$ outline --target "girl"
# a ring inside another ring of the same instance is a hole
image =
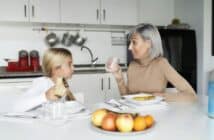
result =
[[[73,100],[75,99],[68,87],[69,87],[66,82],[67,79],[71,78],[71,77],[73,73],[74,66],[73,68],[72,56],[71,52],[63,48],[49,48],[45,53],[43,57],[42,66],[43,71],[45,75],[45,76],[38,78],[34,80],[32,85],[20,99],[15,103],[14,110],[20,112],[27,111],[37,106],[38,106],[47,101],[55,101],[59,99],[63,96],[66,96],[67,101],[68,100]]]

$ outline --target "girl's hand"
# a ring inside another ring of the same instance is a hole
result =
[[[46,98],[51,101],[55,101],[59,99],[59,98],[60,97],[55,95],[55,89],[56,91],[55,86],[51,87],[45,94],[46,94]]]

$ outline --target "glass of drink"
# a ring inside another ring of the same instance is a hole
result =
[[[115,57],[110,57],[106,63],[105,66],[106,71],[109,72],[113,72],[117,71],[119,67],[118,68],[119,62],[119,58]]]
[[[208,115],[210,118],[214,118],[214,81],[209,81],[208,86]]]

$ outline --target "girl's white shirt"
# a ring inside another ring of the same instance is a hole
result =
[[[23,112],[27,111],[48,101],[45,94],[47,90],[54,86],[54,82],[48,77],[40,77],[35,79],[34,79],[30,88],[19,98],[14,102],[13,111],[16,112]]]

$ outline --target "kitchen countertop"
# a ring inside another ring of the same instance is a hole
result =
[[[1,139],[8,140],[30,140],[39,140],[37,139],[46,140],[57,140],[61,139],[66,140],[74,139],[83,140],[92,140],[94,139],[101,140],[155,140],[214,140],[214,119],[209,118],[206,113],[207,107],[207,103],[202,103],[199,102],[195,103],[169,103],[169,110],[160,110],[148,112],[143,113],[148,113],[153,115],[156,122],[154,128],[142,134],[134,135],[115,135],[103,133],[97,131],[93,129],[90,123],[90,119],[76,119],[68,121],[60,125],[58,124],[52,124],[41,120],[23,121],[18,122],[6,121],[0,120],[0,135]]]
[[[42,70],[40,70],[36,72],[31,71],[23,72],[8,72],[6,69],[6,67],[0,67],[0,79],[9,78],[21,78],[34,77],[38,77],[43,76],[43,74]],[[92,67],[82,67],[78,65],[79,66],[75,66],[74,73],[75,74],[85,74],[102,73],[106,73],[106,71],[104,65],[100,65]],[[122,66],[122,70],[125,71],[127,70],[127,67],[126,66]]]

